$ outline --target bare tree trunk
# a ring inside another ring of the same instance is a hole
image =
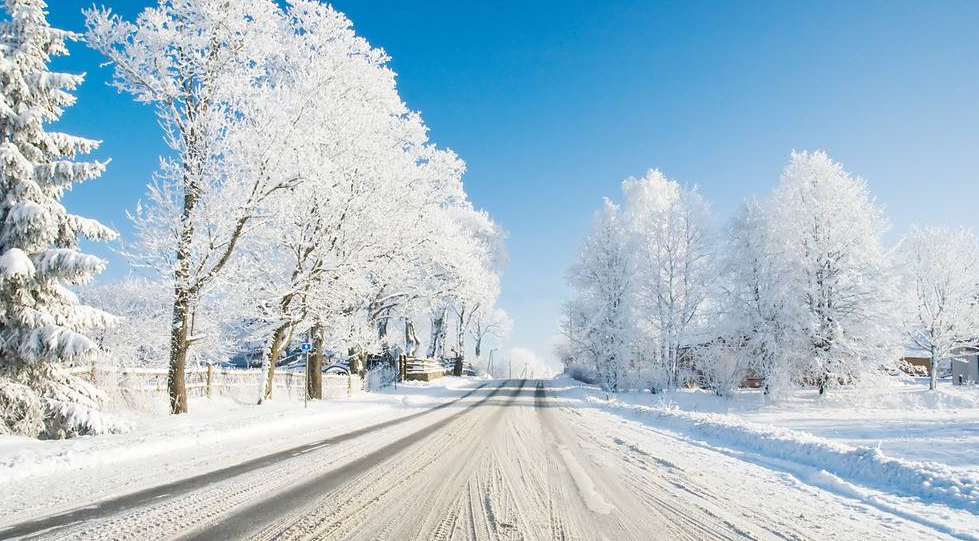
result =
[[[935,349],[933,346],[931,349],[930,363],[930,367],[929,390],[937,390],[937,384],[938,362],[935,355]]]
[[[185,372],[188,347],[188,330],[187,309],[189,302],[188,295],[178,287],[175,296],[171,334],[170,362],[168,373],[168,391],[170,410],[170,414],[178,414],[187,413],[188,409],[185,382]]]
[[[390,359],[390,348],[387,336],[388,334],[388,324],[390,320],[390,310],[386,310],[377,321],[376,325],[379,341],[380,341],[383,355],[386,359]]]
[[[273,388],[275,369],[276,363],[282,350],[291,340],[293,327],[291,322],[287,322],[276,329],[271,338],[266,358],[267,368],[266,382],[263,395],[259,401],[259,405],[265,400],[271,398]]]
[[[416,335],[413,323],[409,317],[405,317],[405,352],[408,357],[416,357],[418,348],[420,343]]]
[[[312,328],[313,351],[307,362],[307,396],[311,399],[322,399],[322,372],[324,341],[322,325],[318,322]]]
[[[466,310],[464,305],[458,315],[456,348],[457,346],[457,353],[460,357],[464,357],[466,349],[465,344],[466,320]]]
[[[187,413],[188,409],[185,381],[186,362],[189,345],[188,337],[192,297],[189,282],[191,252],[190,248],[194,232],[194,228],[191,217],[197,201],[196,188],[189,179],[190,173],[185,166],[185,192],[181,220],[181,234],[178,240],[174,277],[174,294],[172,315],[170,361],[168,373],[168,392],[171,414]]]
[[[443,308],[440,312],[433,316],[431,320],[432,321],[431,338],[428,351],[428,358],[436,358],[441,356],[444,348],[446,313],[447,309]]]
[[[356,373],[362,378],[365,376],[366,370],[366,353],[358,346],[348,348],[349,367],[351,374]]]

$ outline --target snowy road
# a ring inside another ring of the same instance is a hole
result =
[[[97,505],[0,530],[0,538],[104,540],[131,539],[242,540],[530,539],[534,540],[763,539],[948,539],[944,534],[841,495],[810,486],[790,475],[655,431],[647,430],[598,409],[570,408],[542,382],[494,382],[445,407],[355,433],[313,443],[254,462]]]

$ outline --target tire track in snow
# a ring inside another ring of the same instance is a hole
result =
[[[442,417],[417,433],[410,423],[310,452],[176,498],[166,498],[107,520],[65,529],[70,539],[133,539],[139,541],[171,539],[184,533],[183,539],[278,541],[459,541],[574,540],[643,541],[650,539],[734,541],[755,540],[858,539],[862,541],[925,538],[922,530],[892,516],[888,522],[860,521],[859,506],[810,488],[793,486],[772,473],[701,448],[644,431],[616,417],[590,409],[572,409],[542,385],[529,389],[507,382],[465,410]],[[587,498],[596,495],[610,506],[604,514]]]
[[[628,421],[600,409],[564,407],[560,409],[576,433],[602,449],[604,455],[620,457],[627,487],[651,509],[680,508],[685,515],[689,509],[702,509],[697,513],[715,517],[709,520],[726,522],[738,540],[749,536],[792,540],[836,538],[869,540],[916,539],[950,539],[946,535],[902,518],[886,514],[813,487],[802,486],[781,472],[765,469],[752,462],[743,462],[719,449],[694,444],[666,431]],[[691,524],[704,524],[705,518],[694,515]]]
[[[497,387],[476,403],[453,415],[428,425],[421,429],[372,451],[343,468],[325,473],[295,485],[265,501],[235,511],[225,516],[218,522],[179,538],[182,541],[210,541],[229,540],[236,541],[247,537],[257,531],[267,530],[267,525],[277,523],[282,516],[287,516],[296,509],[324,494],[348,484],[385,461],[406,447],[436,433],[448,425],[491,399],[506,387],[506,383]],[[284,532],[275,538],[289,539],[288,535]]]
[[[301,455],[313,455],[357,439],[369,437],[386,430],[409,424],[431,414],[445,410],[472,396],[488,384],[484,383],[457,398],[419,412],[280,451],[214,471],[97,502],[93,504],[0,528],[0,539],[10,540],[46,538],[57,535],[59,530],[67,528],[86,531],[91,537],[79,537],[83,539],[97,539],[102,530],[116,531],[113,527],[105,524],[118,515],[126,515],[130,530],[135,522],[140,524],[144,509],[157,516],[152,523],[157,529],[163,525],[177,527],[173,517],[180,515],[183,527],[200,521],[195,517],[203,515],[205,519],[214,516],[197,507],[187,508],[209,498],[200,494],[212,493],[226,481],[244,476],[252,476],[264,470],[277,468],[291,459]],[[249,489],[230,488],[218,488],[222,492],[212,495],[222,499],[230,497],[225,503],[240,504],[236,499]],[[274,475],[261,481],[248,484],[248,488],[275,486],[276,482],[282,476]],[[86,528],[86,523],[98,524],[99,528]],[[133,537],[146,541],[145,533]],[[172,518],[160,518],[160,510]],[[229,505],[224,505],[220,512],[226,512]],[[106,539],[123,538],[110,536]]]

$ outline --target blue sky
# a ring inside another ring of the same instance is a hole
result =
[[[561,304],[570,294],[562,278],[603,196],[617,196],[620,180],[656,166],[675,179],[698,185],[723,220],[746,195],[765,195],[774,186],[791,149],[823,149],[867,180],[899,233],[915,220],[979,227],[979,27],[979,1],[697,2],[688,1],[392,2],[341,0],[333,4],[352,18],[356,30],[392,56],[402,96],[411,108],[421,111],[437,144],[455,149],[468,163],[466,182],[471,198],[508,229],[511,262],[504,276],[501,303],[516,323],[509,345],[525,347],[549,357]],[[77,105],[68,112],[59,129],[104,140],[100,155],[114,158],[104,178],[78,188],[66,199],[70,209],[131,232],[124,213],[139,199],[163,149],[153,113],[104,85],[109,74],[97,55],[78,44],[56,67],[89,73]],[[82,29],[81,8],[93,5],[91,0],[49,0],[52,22],[62,28]],[[139,0],[105,0],[105,4],[129,18],[150,2]],[[126,265],[101,248],[93,249],[112,260],[107,280],[126,274]]]

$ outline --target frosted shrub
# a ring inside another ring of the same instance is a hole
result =
[[[64,367],[56,364],[39,364],[19,370],[14,377],[0,377],[0,410],[3,414],[4,423],[0,429],[0,433],[11,433],[47,439],[60,439],[83,435],[92,435],[122,431],[128,428],[125,424],[105,414],[101,410],[106,398],[104,393],[82,379],[69,373]]]

